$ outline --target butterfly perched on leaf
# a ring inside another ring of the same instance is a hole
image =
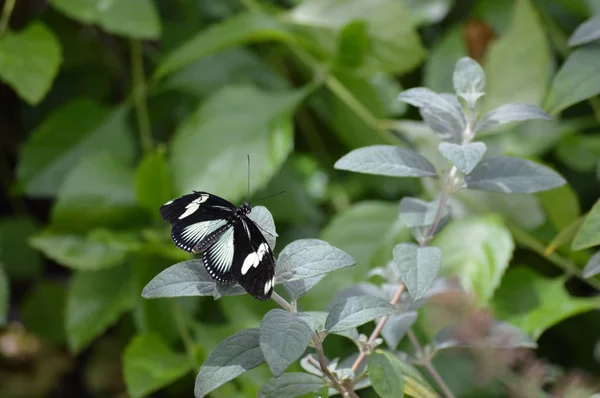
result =
[[[275,260],[272,250],[257,224],[248,217],[252,207],[246,201],[239,208],[223,198],[201,191],[194,192],[170,201],[161,206],[159,211],[164,220],[172,225],[171,235],[174,243],[180,248],[188,252],[201,254],[205,268],[216,281],[222,283],[238,283],[250,294],[259,300],[266,300],[270,298],[274,288]]]

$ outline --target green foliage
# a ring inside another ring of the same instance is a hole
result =
[[[399,360],[393,354],[386,352],[376,352],[369,357],[368,368],[369,375],[374,389],[381,398],[400,398],[404,396],[404,388],[402,368],[399,364]]]

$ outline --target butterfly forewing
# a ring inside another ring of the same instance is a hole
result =
[[[161,206],[159,210],[163,219],[171,224],[175,224],[181,222],[190,224],[199,221],[204,221],[209,219],[226,218],[237,209],[234,205],[222,198],[205,192],[194,192],[168,202]]]

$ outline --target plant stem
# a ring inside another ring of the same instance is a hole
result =
[[[289,312],[295,312],[293,306],[286,300],[281,296],[274,291],[272,292],[271,298],[285,310]]]
[[[185,315],[182,307],[178,300],[174,299],[175,300],[171,300],[174,319],[179,333],[187,354],[191,362],[196,369],[198,367],[198,363],[196,358],[194,344],[193,339],[187,326],[187,323],[185,319]]]
[[[13,11],[16,1],[17,0],[5,0],[1,18],[0,19],[0,36],[1,36],[8,30],[10,17]]]
[[[139,130],[141,145],[143,149],[144,153],[150,153],[153,148],[153,142],[147,102],[146,89],[147,91],[144,69],[143,49],[140,41],[135,40],[131,40],[131,62],[133,86],[133,97],[135,105],[136,114]]]
[[[408,329],[407,335],[411,343],[414,347],[417,354],[417,357],[421,360],[421,364],[424,366],[443,392],[446,398],[454,398],[453,394],[441,376],[432,364],[430,358],[426,355],[425,355],[422,347],[412,329]]]
[[[324,351],[321,339],[317,335],[313,335],[312,341],[317,355],[320,367],[322,371],[325,375],[332,383],[335,389],[339,391],[342,397],[346,397],[359,398],[357,394],[351,389],[349,389],[342,385],[335,375],[333,375],[329,369],[328,369],[324,353]]]

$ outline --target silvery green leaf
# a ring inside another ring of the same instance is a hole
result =
[[[318,311],[308,311],[306,312],[298,312],[297,316],[301,317],[312,329],[316,333],[318,333],[326,330],[325,325],[326,320],[329,314],[328,312]],[[353,341],[358,340],[359,336],[358,330],[355,328],[345,330],[336,332],[331,332],[333,333],[347,338]]]
[[[263,318],[260,325],[260,334],[259,338],[261,350],[264,358],[267,362],[272,374],[276,377],[280,376],[284,371],[304,353],[311,339],[313,333],[310,326],[300,317],[296,315],[280,309],[273,309],[266,314]]]
[[[304,395],[318,390],[326,386],[327,384],[324,379],[312,374],[296,372],[283,374],[279,377],[270,379],[259,389],[257,397],[262,398],[270,398],[274,397],[283,398],[292,398]]]
[[[600,273],[600,251],[598,251],[592,256],[586,265],[583,271],[583,277],[585,278],[589,278],[594,276]]]
[[[261,232],[267,241],[273,252],[275,249],[277,235],[275,225],[273,218],[271,214],[267,208],[263,206],[257,206],[252,208],[251,212],[247,216],[258,225]]]
[[[479,163],[466,179],[467,188],[488,191],[495,191],[509,193],[533,193],[552,189],[564,185],[566,182],[564,178],[550,168],[528,160],[514,157],[500,156],[502,157],[488,158]]]
[[[313,277],[284,283],[283,285],[289,294],[291,298],[296,300],[300,298],[310,291],[310,290],[325,277],[325,274]]]
[[[409,311],[409,312],[394,314],[390,315],[381,332],[382,337],[384,338],[386,343],[391,350],[395,350],[398,344],[416,320],[418,315],[417,311]]]
[[[357,327],[368,322],[381,317],[390,315],[398,311],[397,309],[389,303],[378,297],[368,296],[355,296],[349,298],[345,301],[334,306],[331,310],[326,322],[325,326],[327,330],[333,333]]]
[[[312,374],[319,376],[324,376],[324,375],[320,368],[317,364],[318,364],[318,360],[316,356],[316,354],[309,354],[305,356],[299,362],[301,367],[306,371]]]
[[[461,171],[463,174],[468,175],[481,160],[486,152],[486,145],[482,142],[474,142],[463,145],[443,142],[439,144],[438,148],[442,155]]]
[[[259,343],[259,328],[243,330],[222,341],[209,355],[203,363],[197,376],[194,389],[196,398],[204,397],[210,392],[247,371],[260,365],[265,361],[262,355]]]
[[[396,246],[393,252],[394,260],[400,271],[403,280],[413,300],[417,300],[425,295],[439,271],[441,262],[441,251],[436,247],[420,247],[413,243],[401,243]]]
[[[399,207],[400,217],[403,223],[410,227],[411,232],[417,241],[422,242],[426,236],[435,218],[439,204],[439,200],[431,202],[427,202],[417,198],[405,197],[401,201]],[[446,204],[445,208],[437,225],[434,234],[442,230],[445,225],[450,221],[451,211],[450,205]]]
[[[475,133],[480,133],[491,129],[503,124],[511,122],[537,119],[544,120],[552,120],[551,116],[537,106],[529,104],[513,103],[508,103],[500,106],[486,113],[480,120],[475,123],[474,129]]]
[[[361,173],[399,177],[414,177],[435,176],[436,172],[435,167],[426,159],[417,153],[407,149],[396,146],[388,145],[374,145],[356,149],[345,155],[336,162],[334,166],[337,169],[352,171]]]
[[[279,256],[276,269],[276,284],[311,278],[354,265],[354,261],[352,257],[343,251],[333,246],[322,240],[316,239],[301,239],[288,244],[282,251]]]
[[[147,298],[172,297],[195,296],[212,296],[216,299],[224,295],[240,295],[245,293],[244,289],[236,284],[227,285],[219,284],[211,277],[205,269],[203,262],[199,258],[178,263],[164,270],[153,278],[144,288],[142,292],[142,297]]]
[[[441,92],[443,93],[439,93],[440,96],[450,103],[455,106],[455,108],[461,112],[463,111],[463,107],[457,97],[456,94],[450,93],[445,93]]]
[[[406,102],[421,109],[421,114],[427,125],[439,135],[442,139],[457,143],[462,141],[462,134],[466,127],[466,121],[462,112],[454,105],[442,96],[426,88],[419,87],[407,90],[401,93],[398,97],[399,100]]]
[[[348,298],[356,296],[374,296],[378,297],[383,298],[382,290],[376,285],[371,283],[363,282],[358,284],[350,286],[342,290],[336,294],[326,307],[327,311],[331,311],[332,308],[338,304],[345,302]]]
[[[596,40],[600,38],[600,15],[597,15],[589,19],[584,22],[577,27],[571,37],[569,38],[568,45],[572,47],[590,42]]]
[[[536,342],[522,330],[515,326],[503,321],[494,320],[487,330],[482,330],[483,335],[473,340],[465,340],[464,335],[469,332],[459,327],[447,327],[439,331],[434,339],[434,349],[439,350],[454,347],[471,347],[476,344],[484,344],[488,347],[499,348],[516,348],[520,347],[531,348],[537,348]]]
[[[476,61],[468,57],[463,57],[457,62],[453,76],[453,82],[456,93],[465,100],[471,109],[474,109],[476,104],[477,100],[485,95],[485,90],[486,82],[484,70]]]

